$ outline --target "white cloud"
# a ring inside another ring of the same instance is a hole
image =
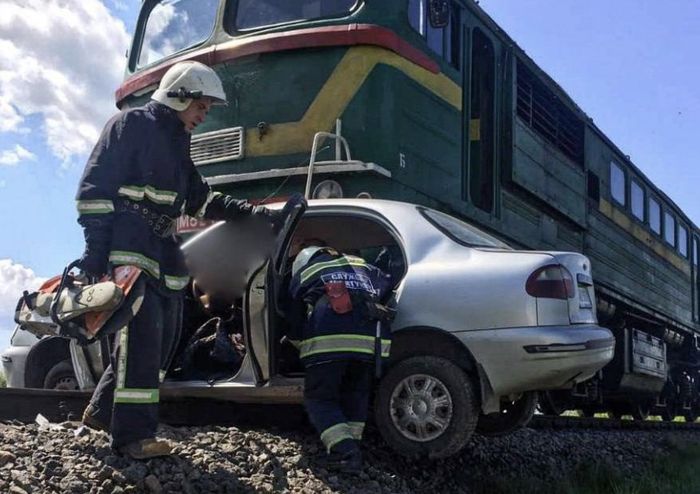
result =
[[[129,8],[123,1],[117,0],[111,0],[112,7],[116,10],[118,10],[123,12],[128,10]]]
[[[15,308],[18,301],[24,290],[32,291],[38,288],[46,279],[36,276],[34,272],[30,269],[9,259],[0,259],[0,329],[8,330],[12,328]]]
[[[35,160],[36,156],[31,152],[26,149],[20,145],[16,144],[14,149],[2,151],[0,154],[0,165],[6,165],[11,166],[16,165],[22,161]]]
[[[25,117],[34,113],[41,116],[43,136],[53,154],[65,162],[90,151],[107,119],[117,111],[114,102],[114,92],[121,82],[126,61],[124,56],[129,40],[124,23],[113,16],[100,0],[0,0],[0,11],[4,13],[0,19],[0,132],[26,132]]]

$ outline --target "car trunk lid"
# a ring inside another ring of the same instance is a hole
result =
[[[572,324],[585,323],[596,323],[597,321],[594,290],[590,260],[582,254],[566,252],[553,252],[552,255],[555,261],[563,267],[570,273],[573,280],[573,293],[569,295],[568,301],[569,313],[569,319]]]

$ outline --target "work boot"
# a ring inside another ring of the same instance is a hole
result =
[[[104,423],[95,417],[97,411],[95,407],[90,403],[85,409],[83,413],[81,421],[86,426],[93,429],[105,432],[109,432],[109,427]]]
[[[118,450],[121,454],[129,456],[134,459],[140,460],[163,456],[169,456],[172,452],[172,447],[169,441],[153,438],[149,438],[130,443],[124,446],[118,448]]]
[[[344,453],[330,452],[322,461],[323,465],[329,470],[337,471],[337,472],[356,475],[362,471],[363,465],[363,461],[361,452],[358,448]]]

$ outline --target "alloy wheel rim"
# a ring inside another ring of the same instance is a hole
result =
[[[393,424],[404,437],[413,441],[422,442],[432,441],[442,435],[450,425],[453,413],[453,404],[451,395],[443,382],[433,376],[425,374],[415,374],[405,378],[395,387],[390,400],[390,413]]]

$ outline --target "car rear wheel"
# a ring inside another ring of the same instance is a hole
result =
[[[509,434],[523,427],[529,423],[533,416],[538,402],[536,392],[526,392],[518,400],[506,402],[501,408],[502,411],[480,416],[475,432],[485,436],[499,436]]]
[[[72,364],[70,360],[64,360],[54,365],[47,373],[44,382],[44,389],[65,390],[78,390],[79,388],[78,382],[74,372]]]
[[[375,404],[375,416],[378,427],[385,441],[398,453],[410,457],[445,458],[461,450],[473,433],[478,419],[478,404],[472,380],[463,370],[447,359],[429,356],[407,358],[393,366],[380,383]]]

